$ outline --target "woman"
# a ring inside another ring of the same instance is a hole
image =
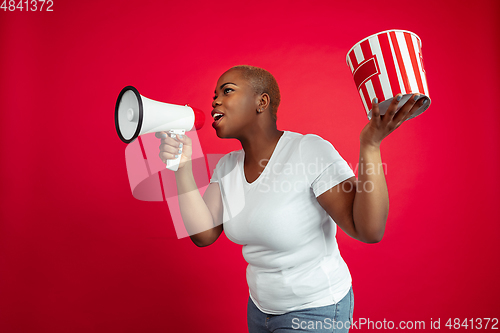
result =
[[[329,142],[316,135],[305,135],[276,129],[276,114],[280,101],[279,88],[273,76],[263,69],[249,66],[236,66],[225,72],[218,80],[212,105],[213,126],[219,138],[234,138],[240,141],[243,149],[226,154],[217,165],[210,183],[202,199],[194,180],[191,162],[192,147],[190,138],[185,136],[174,139],[163,133],[157,133],[162,139],[159,156],[165,163],[179,154],[179,147],[183,147],[179,168],[175,173],[182,217],[192,241],[198,246],[207,246],[215,242],[224,229],[227,237],[232,241],[243,246],[243,255],[247,263],[247,280],[250,292],[247,311],[249,333],[272,332],[348,332],[351,322],[354,304],[350,273],[339,252],[335,238],[336,224],[351,237],[367,243],[379,242],[383,237],[389,206],[387,187],[384,174],[381,168],[380,142],[427,101],[416,95],[397,111],[401,95],[396,95],[385,116],[380,116],[377,100],[373,103],[372,118],[360,133],[360,157],[358,170],[373,170],[368,173],[359,173],[357,181],[351,169]]]

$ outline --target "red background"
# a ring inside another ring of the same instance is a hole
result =
[[[413,31],[421,37],[432,105],[424,114],[404,124],[384,141],[381,154],[387,166],[391,207],[384,240],[377,244],[363,244],[338,231],[340,251],[351,269],[355,299],[355,320],[426,320],[441,318],[441,330],[447,318],[498,317],[499,190],[499,90],[498,1],[420,1],[411,6],[401,1],[279,1],[226,2],[192,1],[54,1],[53,12],[0,12],[0,332],[245,332],[248,291],[241,248],[222,235],[214,245],[199,249],[187,238],[177,240],[166,203],[137,201],[131,195],[124,158],[125,144],[119,140],[114,127],[114,107],[118,93],[126,85],[135,85],[144,96],[157,100],[203,108],[207,116],[218,75],[235,64],[262,66],[275,75],[281,87],[282,101],[278,115],[278,129],[317,134],[332,142],[349,163],[356,165],[359,154],[359,134],[367,120],[344,57],[357,41],[374,33],[393,28]],[[225,153],[241,148],[236,140],[219,140],[209,122],[198,133],[205,154]]]

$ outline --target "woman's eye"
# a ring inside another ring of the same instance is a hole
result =
[[[213,100],[216,100],[217,98],[217,96],[215,96],[214,95]]]
[[[233,89],[229,88],[225,88],[224,91],[225,95],[226,94],[231,91],[233,91]]]

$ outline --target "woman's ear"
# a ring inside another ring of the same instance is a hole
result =
[[[259,96],[258,105],[257,109],[261,112],[267,109],[269,107],[270,103],[270,96],[266,93],[264,93]],[[260,111],[261,109],[262,111]]]

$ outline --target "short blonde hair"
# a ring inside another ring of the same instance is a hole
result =
[[[270,100],[270,110],[272,117],[276,122],[277,118],[277,112],[280,102],[280,91],[276,80],[273,75],[266,70],[261,68],[252,66],[244,65],[238,65],[229,69],[231,70],[235,69],[240,71],[245,79],[248,80],[255,91],[258,95],[265,93],[269,94]]]

